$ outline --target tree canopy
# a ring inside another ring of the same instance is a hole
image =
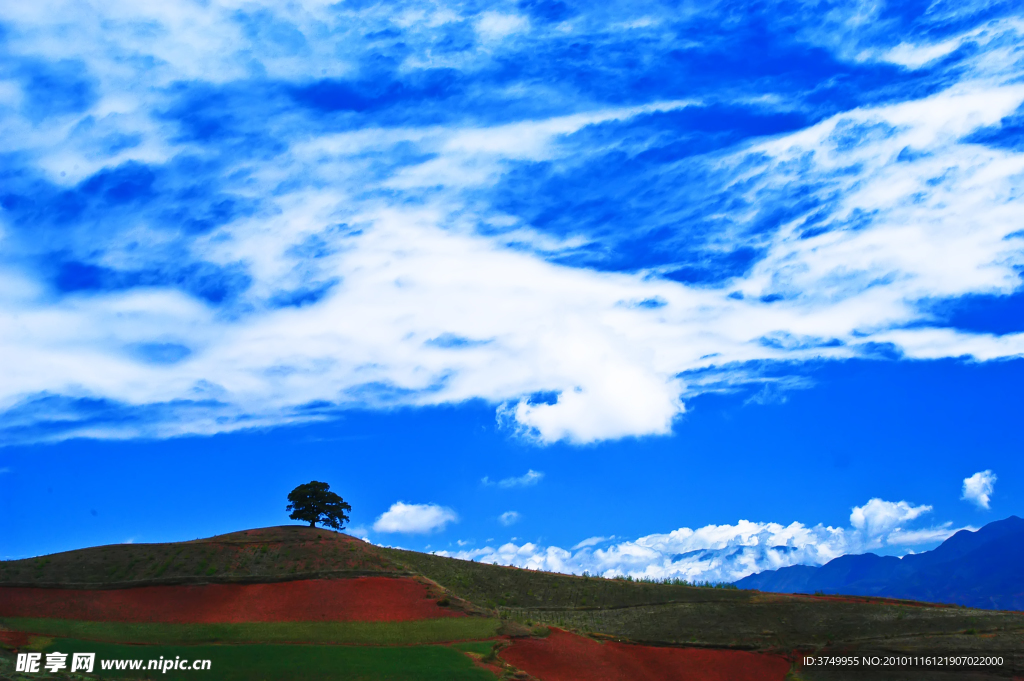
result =
[[[290,519],[308,522],[312,528],[318,523],[339,531],[349,519],[346,512],[351,511],[351,506],[338,495],[330,491],[329,483],[313,481],[298,486],[289,493],[288,498],[289,503],[285,509],[290,512]]]

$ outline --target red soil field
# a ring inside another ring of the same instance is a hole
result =
[[[25,633],[6,630],[0,630],[0,644],[14,648],[19,648],[29,643],[29,635]]]
[[[633,681],[640,679],[703,681],[783,681],[790,668],[790,662],[779,656],[738,651],[685,648],[668,648],[623,644],[612,642],[600,643],[591,639],[552,628],[549,636],[542,639],[518,639],[499,654],[505,661],[544,681]]]
[[[428,585],[410,578],[360,577],[334,580],[310,580],[257,584],[215,584],[195,586],[157,586],[110,590],[84,590],[0,587],[0,616],[120,622],[213,623],[292,621],[405,621],[462,615],[436,604],[438,596]]]

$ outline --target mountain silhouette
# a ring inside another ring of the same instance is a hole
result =
[[[785,593],[816,593],[873,596],[957,604],[973,607],[1004,610],[1024,610],[1024,519],[1014,516],[987,525],[976,531],[961,530],[933,550],[900,558],[869,553],[839,557],[819,567],[802,565],[792,566],[748,576],[736,582],[738,588]]]

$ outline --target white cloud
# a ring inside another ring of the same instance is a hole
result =
[[[749,273],[714,289],[659,278],[660,270],[617,273],[558,265],[544,258],[578,248],[596,237],[574,233],[558,239],[524,224],[507,234],[479,233],[479,225],[519,224],[490,204],[486,191],[518,162],[566,165],[602,151],[580,147],[577,132],[697,103],[674,101],[537,114],[495,125],[371,127],[333,135],[274,130],[282,150],[269,162],[235,167],[225,154],[223,176],[245,178],[228,193],[266,197],[266,208],[187,243],[189,255],[213,264],[246,263],[254,282],[238,313],[226,314],[180,291],[155,288],[55,297],[17,266],[0,269],[0,409],[25,406],[38,395],[117,402],[132,407],[180,405],[141,419],[115,419],[105,425],[60,403],[45,414],[64,425],[37,438],[169,436],[326,418],[299,408],[313,403],[368,407],[457,403],[476,397],[497,405],[502,422],[542,443],[667,434],[701,384],[679,376],[714,369],[721,388],[751,379],[732,367],[747,362],[851,358],[867,343],[889,343],[910,358],[969,357],[980,361],[1024,355],[1024,336],[929,328],[915,300],[975,293],[1004,294],[1017,288],[1024,257],[1019,233],[1024,152],[971,143],[969,134],[1012,114],[1024,101],[1019,75],[1019,25],[996,21],[946,44],[897,46],[885,58],[910,66],[925,64],[969,39],[986,48],[963,63],[963,80],[921,99],[843,111],[806,129],[686,162],[714,175],[714,205],[743,204],[719,238],[738,241],[760,217],[755,207],[786,191],[822,201],[827,232],[809,234],[803,213],[783,204],[787,222],[757,245],[766,255]],[[128,3],[54,6],[43,2],[4,4],[0,17],[19,28],[19,51],[85,63],[97,79],[97,102],[81,116],[109,133],[138,135],[138,146],[100,154],[69,132],[83,128],[67,117],[31,122],[9,107],[3,110],[3,152],[34,159],[34,170],[64,186],[130,161],[153,164],[202,152],[165,120],[169,84],[243,82],[259,54],[261,78],[302,81],[349,75],[358,59],[336,55],[337,41],[310,39],[328,26],[365,20],[319,6],[282,8],[280,20],[308,38],[303,58],[285,49],[258,49],[236,21],[233,5]],[[275,291],[298,288],[306,277],[340,282],[321,302],[276,310],[268,303]],[[495,39],[530,30],[526,17],[485,11],[474,24],[482,36]],[[147,343],[176,343],[193,351],[175,365],[144,363],[125,349]],[[395,19],[408,27],[458,21],[452,13],[412,9]],[[159,250],[167,234],[140,224],[129,241]],[[294,247],[314,237],[327,245],[315,263],[297,260]],[[32,412],[6,419],[10,432],[31,432]],[[89,233],[112,260],[137,257]],[[525,396],[540,390],[559,393],[553,404],[533,404]],[[427,342],[445,336],[473,341],[448,349]],[[785,399],[767,384],[754,403]],[[655,310],[621,303],[645,300],[665,301]],[[423,162],[386,163],[395,151]],[[394,192],[391,204],[367,188]],[[366,175],[373,164],[388,168],[380,177]],[[2,92],[21,97],[16,86],[4,83]]]
[[[523,476],[505,478],[496,483],[498,487],[505,488],[524,487],[536,485],[544,476],[543,472],[536,471],[529,469]],[[482,481],[485,485],[492,484],[486,476]]]
[[[933,507],[925,505],[914,506],[905,501],[895,502],[886,501],[878,498],[872,498],[865,505],[853,508],[850,517],[850,524],[866,538],[865,545],[872,547],[881,546],[892,533],[902,531],[903,525],[931,511]]]
[[[597,545],[605,542],[614,539],[614,535],[609,537],[599,536],[590,537],[579,542],[572,547],[572,550],[576,550]]]
[[[499,40],[513,34],[528,31],[530,24],[528,18],[520,15],[505,14],[492,11],[488,11],[481,14],[476,23],[476,29],[483,39],[490,40]]]
[[[914,45],[903,42],[890,50],[883,56],[884,60],[914,69],[918,68],[952,52],[960,46],[962,39],[959,38],[938,43],[925,45]]]
[[[1002,49],[991,49],[991,43],[1013,36],[1018,36],[1024,31],[1024,27],[1017,18],[992,21],[979,28],[975,28],[941,42],[916,44],[903,42],[879,55],[881,60],[901,65],[910,69],[917,69],[953,52],[965,43],[974,43],[975,47],[983,48],[973,60],[977,66],[989,69],[998,68],[1001,58],[1008,56]]]
[[[368,226],[341,251],[322,259],[325,276],[345,276],[335,293],[319,304],[239,318],[222,317],[180,293],[143,291],[70,299],[53,306],[27,284],[1,293],[0,321],[6,320],[0,404],[11,407],[27,395],[49,392],[75,396],[101,396],[135,405],[192,398],[202,386],[215,386],[225,413],[208,412],[191,419],[76,431],[93,436],[175,435],[302,419],[290,407],[311,402],[436,404],[480,397],[499,404],[503,420],[544,443],[565,439],[581,443],[636,435],[667,434],[684,407],[679,395],[688,390],[679,372],[753,360],[799,360],[857,356],[856,343],[891,342],[911,357],[973,356],[982,360],[1024,353],[1024,333],[995,336],[942,329],[888,330],[918,315],[907,301],[919,297],[1009,291],[1015,284],[1019,247],[1005,236],[1018,228],[1012,178],[1024,170],[1024,155],[978,148],[955,141],[971,128],[996,121],[1020,103],[1024,91],[1008,87],[984,91],[940,94],[922,102],[854,112],[752,150],[774,160],[765,170],[771,183],[787,182],[789,160],[814,151],[812,167],[823,179],[845,164],[862,163],[866,172],[854,178],[835,212],[840,217],[858,210],[881,215],[871,227],[801,239],[795,227],[781,232],[750,276],[734,283],[746,299],[728,299],[728,290],[702,289],[634,274],[602,273],[553,265],[524,252],[508,251],[500,240],[466,233],[439,205],[417,211],[369,209],[350,218]],[[280,217],[228,227],[210,256],[227,262],[240,259],[254,262],[258,289],[273,290],[293,244],[333,219],[346,194],[341,188],[282,199]],[[173,338],[197,351],[175,366],[140,365],[121,348],[152,338]],[[892,137],[840,152],[832,139],[842,126],[887,123],[900,126]],[[444,333],[490,342],[454,350],[424,344]],[[908,144],[931,148],[931,156],[896,166],[893,160]],[[657,311],[621,306],[618,301],[658,298],[668,303]],[[555,404],[532,404],[523,396],[542,389],[560,393]],[[953,164],[962,170],[934,188],[927,183]],[[791,298],[767,304],[757,298],[775,292]],[[796,342],[766,345],[759,340],[772,335]],[[371,385],[395,387],[392,393],[365,391]],[[825,347],[814,340],[832,338],[844,344]]]
[[[367,539],[369,535],[369,532],[365,526],[360,525],[356,526],[351,526],[345,529],[346,533],[359,538],[363,539]]]
[[[612,28],[617,29],[624,30],[648,28],[660,24],[663,19],[657,18],[653,18],[648,16],[644,16],[639,18],[613,25]]]
[[[912,546],[943,541],[957,531],[964,528],[958,528],[951,530],[952,522],[946,522],[937,526],[914,530],[905,530],[898,528],[892,531],[886,538],[885,543],[890,546]]]
[[[962,528],[953,528],[949,522],[937,526],[907,529],[902,528],[925,512],[930,507],[872,499],[851,514],[851,529],[819,525],[810,527],[798,522],[787,524],[741,520],[734,525],[710,525],[696,529],[683,528],[664,534],[652,534],[630,541],[621,541],[601,550],[592,548],[614,537],[591,537],[576,544],[571,550],[528,543],[519,546],[514,541],[501,545],[439,554],[483,562],[578,574],[584,571],[605,576],[627,575],[655,578],[681,578],[693,581],[733,581],[760,571],[799,564],[819,565],[839,556],[887,547],[897,549],[942,541]]]
[[[989,509],[990,505],[990,497],[993,493],[994,489],[994,485],[997,480],[997,476],[990,470],[987,470],[978,472],[963,480],[962,495],[961,499],[968,501],[976,505],[980,508]]]
[[[700,391],[679,378],[680,372],[751,361],[854,357],[863,342],[894,343],[910,357],[972,356],[982,360],[1024,353],[1024,334],[991,335],[944,329],[889,330],[920,317],[909,301],[921,297],[1011,291],[1022,256],[1017,243],[1004,237],[1019,228],[1013,178],[1024,171],[1024,155],[963,144],[964,133],[1008,115],[1024,98],[1024,88],[1010,86],[940,93],[925,100],[838,115],[810,129],[751,149],[766,159],[764,184],[808,180],[790,176],[793,159],[810,156],[810,181],[849,182],[833,213],[838,219],[858,211],[879,216],[865,228],[801,238],[796,225],[782,230],[751,274],[728,289],[696,288],[639,274],[605,273],[554,265],[525,252],[508,250],[499,238],[474,235],[438,203],[418,210],[364,207],[346,218],[365,227],[359,235],[345,237],[345,249],[320,259],[324,277],[341,276],[344,281],[321,303],[237,318],[222,316],[182,294],[164,291],[115,292],[50,303],[27,283],[0,291],[0,327],[5,328],[0,404],[10,407],[33,393],[100,396],[134,405],[183,400],[215,388],[219,405],[190,418],[107,427],[84,425],[75,434],[107,437],[212,432],[306,418],[291,407],[321,401],[342,405],[433,404],[481,398],[497,403],[503,421],[542,442],[578,442],[667,433],[684,409],[680,394]],[[288,249],[337,218],[346,190],[342,187],[280,198],[280,216],[225,227],[208,255],[217,261],[252,261],[258,290],[272,291],[290,267]],[[144,365],[121,349],[152,338],[172,338],[196,351],[174,366]],[[850,126],[896,125],[890,136],[840,150],[835,136]],[[489,341],[450,350],[426,343],[445,334]],[[929,156],[897,164],[894,159],[907,146],[929,148]],[[523,396],[543,389],[560,394],[554,404],[532,404]],[[665,300],[657,310],[620,305],[620,300]],[[345,154],[320,161],[326,174],[345,168]],[[835,169],[858,163],[866,170],[847,181]],[[961,169],[940,184],[928,184],[952,165]],[[764,304],[759,297],[773,292],[784,299]],[[730,290],[742,290],[745,299],[728,298]]]
[[[642,115],[682,109],[695,104],[695,100],[670,100],[629,107],[606,108],[570,115],[520,121],[499,125],[448,130],[421,130],[377,131],[376,137],[366,137],[363,132],[345,134],[333,139],[335,144],[347,145],[347,151],[354,152],[353,145],[380,147],[381,136],[392,144],[404,141],[414,141],[434,152],[435,157],[421,163],[403,168],[385,182],[387,187],[406,190],[443,186],[458,190],[490,185],[498,180],[511,161],[541,161],[561,158],[571,153],[558,145],[565,137],[592,125],[632,119]],[[550,239],[524,228],[511,234],[503,235],[503,239],[547,240],[550,249]],[[303,145],[302,150],[311,149],[322,157],[323,149],[318,139],[316,144]],[[580,235],[567,237],[561,246],[580,245]],[[491,223],[501,217],[481,216],[481,220]]]
[[[501,514],[498,519],[501,524],[505,526],[510,526],[514,524],[519,521],[521,516],[518,512],[514,511],[508,511]]]
[[[386,533],[412,533],[423,534],[443,529],[450,522],[458,521],[457,515],[451,509],[434,504],[408,504],[399,501],[395,503],[377,519],[373,526],[374,531]]]

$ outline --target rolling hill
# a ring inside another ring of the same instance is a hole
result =
[[[887,678],[884,672],[818,667],[802,663],[807,655],[915,656],[940,654],[988,654],[1003,660],[998,667],[979,669],[899,668],[898,679],[1008,678],[1024,674],[1024,613],[955,607],[892,599],[768,593],[555,574],[472,562],[376,546],[340,533],[287,525],[180,543],[103,546],[0,564],[0,679],[47,678],[45,673],[19,676],[13,669],[13,652],[93,650],[108,657],[210,657],[218,671],[206,679],[290,679],[300,672],[303,679],[539,679],[549,681],[688,678],[697,680]],[[145,678],[123,673],[100,673],[100,677]],[[163,678],[199,678],[170,671]]]

